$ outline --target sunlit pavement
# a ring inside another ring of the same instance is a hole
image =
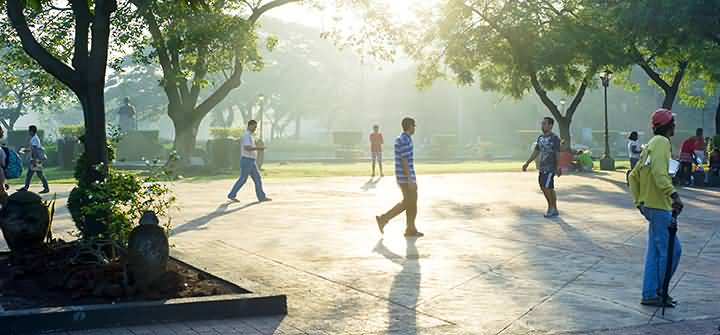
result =
[[[681,218],[679,236],[683,244],[683,256],[671,293],[681,304],[662,317],[657,309],[639,305],[646,224],[632,204],[621,174],[562,177],[557,181],[561,218],[550,220],[542,218],[545,207],[535,173],[420,176],[419,183],[419,213],[417,226],[427,237],[409,241],[403,237],[404,215],[391,222],[382,239],[373,218],[391,207],[401,196],[391,176],[371,185],[366,178],[339,178],[280,180],[266,182],[266,190],[274,202],[253,205],[254,195],[250,184],[239,194],[240,203],[227,203],[225,197],[233,180],[177,184],[175,188],[181,211],[174,219],[173,255],[231,281],[240,278],[268,286],[288,295],[289,315],[283,318],[217,321],[95,331],[100,334],[535,334],[574,332],[593,334],[716,334],[720,321],[720,200],[717,192],[708,190],[683,190],[687,209]],[[63,231],[72,227],[66,210],[61,210],[54,228]]]

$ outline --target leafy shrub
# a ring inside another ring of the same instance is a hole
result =
[[[130,173],[117,170],[103,164],[92,166],[88,164],[86,156],[84,152],[77,161],[75,176],[79,185],[71,191],[68,201],[68,208],[82,238],[96,238],[114,240],[118,245],[126,246],[129,235],[144,211],[153,211],[160,217],[168,217],[168,222],[164,225],[167,230],[170,224],[170,210],[176,199],[167,185],[159,183],[173,174],[165,168],[159,169],[147,176],[143,177]],[[119,139],[115,136],[108,145],[108,156],[110,162],[114,157],[114,147]],[[100,180],[94,180],[93,174],[100,174]]]
[[[59,133],[62,138],[72,138],[79,139],[84,133],[84,126],[82,125],[65,125],[59,127],[58,130]]]
[[[210,128],[209,130],[210,134],[213,139],[231,139],[229,138],[237,139],[242,137],[245,131],[245,128]]]

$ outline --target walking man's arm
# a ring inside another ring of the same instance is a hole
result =
[[[530,163],[536,160],[539,154],[539,150],[537,146],[533,152],[530,157],[523,166],[522,169],[523,171],[527,171],[527,169]]]

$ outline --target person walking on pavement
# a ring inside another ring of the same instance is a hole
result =
[[[406,212],[406,223],[405,238],[422,237],[425,235],[418,231],[415,224],[415,220],[417,215],[417,183],[414,165],[414,150],[412,137],[415,133],[416,127],[416,123],[414,119],[410,118],[404,118],[401,123],[403,131],[397,138],[394,145],[395,153],[395,171],[396,179],[404,199],[386,213],[376,217],[376,222],[381,233],[384,233],[384,229],[389,221],[403,212]]]
[[[241,171],[239,179],[235,183],[227,197],[231,201],[235,202],[239,201],[236,198],[238,192],[243,186],[247,180],[248,177],[252,178],[255,185],[255,190],[257,198],[259,202],[271,201],[264,192],[260,173],[256,161],[258,152],[266,149],[263,147],[256,146],[254,141],[253,136],[257,128],[257,122],[254,120],[250,120],[247,125],[247,129],[243,136],[241,151]]]
[[[384,143],[383,136],[378,125],[373,126],[373,131],[370,135],[369,138],[371,145],[372,172],[371,177],[375,177],[376,173],[376,162],[379,168],[380,176],[383,177],[382,152],[382,147]]]
[[[17,190],[20,191],[27,191],[29,188],[34,174],[37,174],[41,181],[44,189],[39,194],[45,194],[50,192],[48,182],[43,173],[43,161],[47,159],[39,137],[37,134],[37,127],[34,125],[30,125],[28,129],[30,137],[30,146],[29,150],[30,154],[30,159],[26,176],[24,187]],[[29,151],[23,149],[23,153]]]
[[[651,120],[654,136],[649,142],[641,154],[639,162],[632,171],[629,178],[634,204],[649,223],[648,239],[645,262],[641,305],[662,307],[674,307],[676,303],[672,298],[668,299],[668,303],[664,304],[662,298],[664,294],[662,287],[668,260],[669,238],[669,227],[672,223],[674,213],[679,213],[683,208],[683,204],[678,193],[674,189],[669,172],[669,162],[671,158],[671,146],[670,137],[674,136],[675,130],[675,124],[674,117],[671,111],[666,109],[659,109],[652,114]],[[670,278],[677,268],[681,254],[681,244],[676,236],[674,243]]]
[[[543,134],[538,137],[535,148],[531,156],[522,167],[522,171],[526,171],[531,162],[535,161],[538,156],[540,157],[539,170],[539,184],[548,204],[548,209],[544,217],[549,218],[560,216],[557,207],[557,195],[554,189],[554,178],[561,175],[561,171],[559,167],[560,155],[560,138],[552,132],[554,125],[554,120],[549,117],[545,117],[542,123],[542,130]]]

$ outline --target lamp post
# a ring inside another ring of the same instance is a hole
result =
[[[608,122],[608,111],[607,92],[610,82],[612,78],[612,71],[607,69],[600,73],[600,78],[602,82],[604,89],[604,124],[605,128],[604,131],[605,149],[604,156],[601,158],[600,165],[601,170],[608,171],[615,171],[615,162],[610,155],[609,135]]]

